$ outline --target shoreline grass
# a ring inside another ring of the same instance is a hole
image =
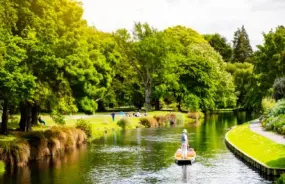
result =
[[[20,116],[13,116],[8,125],[10,134],[6,136],[0,134],[0,159],[10,165],[24,166],[30,159],[39,159],[46,155],[55,155],[62,150],[73,148],[78,144],[88,141],[92,142],[93,140],[98,139],[111,132],[126,129],[145,128],[142,124],[142,119],[151,119],[156,122],[155,124],[160,125],[155,127],[165,126],[166,121],[173,116],[177,124],[191,123],[194,121],[185,113],[175,113],[164,111],[153,111],[148,114],[148,116],[140,117],[124,117],[117,114],[114,122],[111,115],[104,114],[88,115],[65,116],[65,125],[60,125],[56,124],[50,115],[42,114],[41,117],[46,123],[46,125],[38,125],[33,127],[33,131],[26,133],[17,131]],[[127,121],[123,122],[124,126],[118,123],[123,118],[127,119]],[[14,155],[24,155],[18,158]],[[152,123],[150,126],[153,127]]]
[[[238,148],[247,154],[259,161],[270,167],[281,168],[285,168],[285,145],[282,145],[275,142],[263,136],[251,131],[249,128],[249,124],[248,123],[238,126],[233,129],[228,133],[228,140]]]
[[[34,126],[32,132],[37,131],[45,131],[50,129],[54,127],[71,127],[69,128],[76,127],[77,122],[82,119],[88,121],[92,125],[93,133],[94,134],[92,139],[96,139],[102,137],[106,132],[110,132],[110,130],[119,130],[123,129],[117,124],[122,118],[127,118],[120,116],[117,112],[114,123],[112,120],[110,112],[105,112],[101,113],[97,113],[93,115],[86,115],[79,113],[72,115],[64,115],[65,121],[65,125],[57,125],[49,114],[41,114],[42,119],[46,122],[46,125],[40,125]],[[11,122],[8,123],[9,135],[5,136],[0,134],[0,142],[7,142],[12,141],[20,137],[19,136],[16,130],[19,125],[20,115],[13,115],[11,118]],[[184,122],[187,124],[191,123],[195,123],[194,119],[189,118],[187,113],[176,112],[164,111],[150,111],[147,117],[151,117],[165,116],[170,113],[178,114],[184,117]],[[144,127],[140,123],[140,117],[127,117],[130,123],[125,129],[134,129],[138,127]]]

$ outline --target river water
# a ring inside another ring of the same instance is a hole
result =
[[[35,184],[82,184],[105,183],[116,183],[120,184],[131,183],[167,183],[172,184],[176,183],[211,184],[251,184],[272,183],[250,168],[234,156],[226,147],[224,141],[224,136],[228,129],[233,126],[254,118],[252,114],[243,113],[224,113],[208,115],[203,122],[191,124],[184,127],[173,127],[153,129],[140,129],[117,132],[113,132],[112,134],[68,154],[60,158],[52,159],[47,159],[32,163],[26,167],[7,171],[3,176],[0,176],[0,183]],[[179,146],[180,136],[183,128],[187,128],[191,147],[195,149],[198,155],[196,161],[193,165],[185,166],[179,166],[174,163],[173,155]]]

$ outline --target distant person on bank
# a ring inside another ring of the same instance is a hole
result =
[[[45,121],[39,116],[38,120],[40,124],[46,125]]]
[[[115,120],[115,114],[114,112],[111,114],[112,118],[113,123]]]

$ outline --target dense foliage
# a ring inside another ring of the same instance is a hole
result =
[[[233,47],[233,61],[238,62],[245,62],[249,59],[253,52],[252,47],[251,48],[249,37],[246,31],[244,26],[243,25],[241,29],[240,27],[234,34]]]
[[[30,131],[33,125],[37,124],[39,112],[49,112],[57,123],[64,124],[63,114],[71,113],[79,111],[88,114],[92,114],[96,111],[105,111],[108,107],[125,106],[134,106],[140,109],[144,106],[146,111],[153,108],[160,109],[164,106],[179,110],[192,111],[242,107],[249,109],[256,108],[261,108],[261,101],[264,97],[272,95],[272,86],[275,79],[283,76],[285,28],[280,25],[275,32],[271,31],[264,35],[265,41],[263,46],[258,46],[258,51],[253,53],[245,28],[238,29],[234,34],[233,49],[224,37],[218,34],[201,35],[192,29],[181,26],[170,27],[164,30],[158,30],[145,23],[135,23],[133,31],[129,32],[125,29],[120,29],[113,33],[104,33],[91,26],[82,18],[83,12],[81,4],[75,0],[39,0],[31,1],[9,0],[1,0],[0,5],[0,105],[2,113],[2,133],[7,134],[7,126],[9,113],[20,113],[21,117],[19,124],[19,131]]]
[[[275,100],[277,100],[285,98],[285,79],[283,76],[282,78],[278,78],[274,81],[273,88],[274,92],[273,90],[273,96]]]
[[[233,54],[233,50],[230,44],[228,43],[226,38],[217,33],[213,34],[210,34],[204,35],[204,37],[215,50],[222,56],[224,61],[227,62],[231,61],[232,59]]]
[[[285,135],[285,99],[281,99],[283,100],[279,100],[273,108],[271,109],[266,117],[266,118],[263,119],[263,125],[266,130],[271,130],[279,133]]]

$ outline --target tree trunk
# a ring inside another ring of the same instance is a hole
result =
[[[97,112],[105,112],[106,110],[105,104],[104,104],[103,100],[99,100],[98,103],[98,107]]]
[[[8,123],[8,100],[5,99],[3,105],[2,119],[1,130],[1,134],[5,134],[6,136],[8,133],[8,129],[7,125]]]
[[[151,99],[150,101],[151,93],[151,86],[152,85],[148,84],[146,85],[145,86],[145,102],[146,112],[148,112],[151,106]]]
[[[30,103],[29,105],[26,101],[25,103],[21,103],[20,108],[21,113],[20,126],[20,131],[26,132],[31,131],[31,108]]]
[[[33,105],[31,110],[32,112],[31,111],[32,115],[32,120],[31,121],[33,122],[31,122],[33,126],[36,125],[38,125],[38,121],[39,111],[39,107],[37,105]]]
[[[181,103],[182,99],[181,101],[181,96],[179,94],[177,97],[177,104],[178,102],[177,107],[180,112],[182,112]]]
[[[160,103],[159,99],[156,99],[155,102],[155,110],[160,110]]]

